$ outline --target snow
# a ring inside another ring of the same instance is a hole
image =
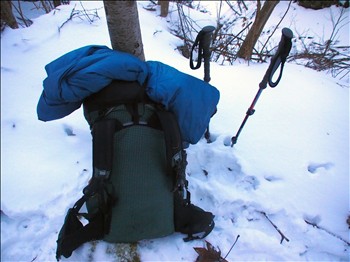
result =
[[[235,147],[228,146],[231,138],[237,131],[269,65],[237,61],[231,66],[222,66],[211,62],[211,83],[220,90],[221,96],[217,113],[209,124],[214,142],[208,144],[204,139],[187,149],[189,163],[187,171],[193,203],[215,214],[216,227],[206,239],[225,256],[239,234],[239,240],[226,259],[230,261],[349,261],[349,227],[345,221],[350,214],[349,197],[349,79],[335,79],[325,72],[317,72],[299,65],[287,63],[280,83],[276,88],[265,88],[255,108],[257,112],[248,119]],[[44,123],[37,119],[36,106],[42,90],[42,82],[46,76],[44,66],[54,59],[74,49],[91,44],[110,45],[102,1],[87,1],[82,4],[86,10],[97,10],[100,19],[92,23],[78,17],[68,22],[58,31],[59,27],[68,19],[73,8],[80,10],[82,5],[75,2],[33,19],[33,24],[28,28],[6,29],[1,37],[1,261],[55,261],[57,236],[67,211],[80,196],[91,175],[91,134],[81,109],[62,119]],[[160,18],[157,13],[143,9],[149,3],[140,1],[138,8],[146,59],[160,61],[199,78],[203,79],[203,70],[190,71],[188,59],[182,57],[175,48],[182,42],[168,32],[177,14],[173,11],[167,19]],[[195,261],[197,254],[192,247],[205,247],[204,239],[185,243],[181,234],[175,234],[161,239],[145,240],[138,243],[137,249],[142,261]],[[314,11],[304,9],[292,3],[291,9],[271,41],[277,45],[281,28],[288,27],[295,33],[306,31],[316,37],[329,37],[332,27],[329,16],[340,11],[335,7]],[[117,261],[118,246],[99,241],[85,244],[74,252],[68,261]],[[198,17],[202,26],[215,23],[214,10],[206,14],[191,10],[191,17]],[[286,9],[288,2],[280,1],[267,27],[277,22]],[[339,33],[340,44],[349,45],[349,25]],[[267,216],[289,240],[280,243],[282,237],[263,214]],[[318,228],[307,224],[305,220],[317,224]],[[294,50],[299,43],[296,38]]]

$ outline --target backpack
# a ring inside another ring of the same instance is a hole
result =
[[[176,118],[172,112],[165,110],[163,106],[154,102],[146,95],[145,88],[137,82],[114,80],[112,83],[83,101],[84,115],[90,126],[92,136],[93,158],[93,173],[88,185],[83,190],[83,195],[67,213],[64,223],[58,235],[56,257],[58,261],[62,255],[67,258],[71,256],[72,252],[82,244],[94,240],[102,240],[113,243],[132,243],[144,239],[160,238],[178,232],[188,235],[183,241],[205,238],[214,228],[213,214],[205,211],[191,203],[185,171],[187,163],[186,158],[186,152],[183,148],[181,136]],[[88,222],[85,226],[80,219],[84,217]],[[85,205],[86,212],[81,211]]]

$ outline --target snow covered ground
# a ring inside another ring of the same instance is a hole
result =
[[[226,144],[237,131],[256,92],[268,65],[237,61],[234,65],[225,67],[211,62],[211,84],[217,87],[221,94],[218,110],[210,125],[214,142],[208,145],[204,139],[187,149],[189,163],[187,171],[193,203],[215,214],[216,227],[206,239],[225,256],[239,234],[239,240],[226,259],[230,261],[349,261],[349,225],[345,222],[350,214],[349,203],[349,79],[338,80],[323,72],[317,72],[299,65],[287,63],[280,83],[276,88],[264,90],[236,145],[232,148]],[[57,234],[61,227],[67,210],[80,196],[91,175],[91,135],[81,109],[62,119],[45,123],[37,120],[36,107],[46,75],[44,68],[49,62],[74,49],[91,44],[110,45],[102,1],[83,3],[85,9],[97,9],[100,18],[91,24],[85,19],[73,19],[57,30],[69,17],[73,8],[82,9],[78,1],[36,18],[32,26],[15,30],[7,29],[1,34],[1,261],[55,261]],[[143,8],[148,2],[138,2],[139,14],[146,59],[160,61],[202,79],[204,70],[190,71],[188,60],[180,55],[176,48],[182,42],[169,33],[170,22]],[[141,241],[136,248],[142,261],[194,261],[198,255],[192,247],[205,247],[204,239],[185,243],[179,233],[164,238]],[[307,30],[311,35],[327,37],[331,30],[330,13],[336,15],[340,10],[334,7],[317,11],[306,10],[293,3],[291,9],[281,26],[300,32]],[[98,242],[86,244],[74,252],[68,261],[118,261],[116,245]],[[281,1],[272,15],[271,23],[276,23],[287,8],[288,2]],[[349,25],[342,29],[339,39],[344,45],[349,45]],[[283,239],[270,222],[274,223],[287,239]],[[278,42],[281,34],[277,31],[272,41]],[[190,11],[194,18],[204,14]]]

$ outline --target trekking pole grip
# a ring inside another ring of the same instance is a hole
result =
[[[201,43],[201,47],[203,51],[204,65],[204,80],[205,82],[209,82],[210,80],[210,57],[211,55],[210,46],[212,39],[212,35],[215,28],[214,26],[206,26],[201,30],[203,34],[202,37]]]
[[[282,76],[283,69],[287,56],[288,56],[292,46],[291,40],[293,37],[293,32],[288,28],[283,28],[282,31],[282,36],[276,53],[271,59],[271,61],[267,71],[263,79],[259,85],[259,87],[263,89],[267,87],[267,83],[272,87],[276,87],[278,84]],[[280,74],[278,78],[274,83],[272,80],[274,74],[277,69],[281,64],[281,67]]]
[[[287,56],[288,56],[292,46],[291,41],[291,40],[293,37],[293,32],[288,28],[283,28],[282,31],[282,36],[280,41],[279,46],[277,53],[281,57],[281,61],[283,64],[286,60]]]

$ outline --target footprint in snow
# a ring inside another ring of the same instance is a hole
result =
[[[1,212],[1,221],[3,222],[10,223],[12,220],[8,215],[7,216],[3,210],[0,210]]]
[[[277,182],[282,180],[282,178],[271,175],[272,176],[266,176],[263,178],[269,182]]]
[[[325,163],[310,163],[307,168],[308,172],[312,173],[313,174],[317,173],[318,171],[322,169],[327,170],[331,169],[334,165],[333,163],[329,162]]]
[[[245,190],[256,190],[260,184],[259,180],[254,176],[245,176],[238,182],[237,187],[242,189]]]
[[[73,136],[77,135],[73,132],[73,128],[70,126],[65,124],[64,123],[63,128],[65,132],[68,136]]]
[[[224,141],[223,142],[224,146],[231,146],[232,140],[231,142],[231,137],[227,137],[229,136],[225,137]]]

